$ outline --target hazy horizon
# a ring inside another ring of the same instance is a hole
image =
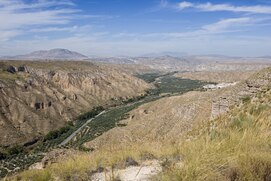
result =
[[[25,54],[35,51],[62,48],[78,52],[88,56],[138,56],[168,52],[192,55],[216,55],[248,57],[270,56],[271,40],[271,2],[266,0],[251,0],[243,1],[239,0],[221,1],[207,0],[199,1],[191,0],[187,1],[177,0],[152,0],[146,1],[140,0],[136,1],[114,0],[109,1],[103,0],[92,0],[88,1],[78,0],[0,0],[0,56],[11,56]]]

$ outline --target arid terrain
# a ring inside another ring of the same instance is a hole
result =
[[[270,104],[271,72],[270,68],[266,68],[235,85],[220,89],[188,92],[184,94],[167,97],[141,105],[128,113],[118,124],[122,125],[113,128],[83,145],[93,151],[91,153],[62,151],[52,151],[39,163],[32,166],[30,171],[24,172],[18,176],[12,177],[14,179],[40,179],[45,178],[49,180],[57,177],[66,180],[83,179],[98,180],[118,179],[127,180],[153,180],[179,180],[185,178],[189,180],[203,180],[207,177],[216,180],[233,180],[237,178],[252,180],[256,178],[271,178],[268,169],[270,165],[270,148],[266,147],[266,143],[270,143],[269,135],[270,131]],[[258,164],[265,171],[261,174],[257,173]],[[62,158],[64,154],[69,154],[71,159]],[[223,168],[215,169],[223,164]],[[194,170],[196,164],[198,169]],[[247,157],[242,156],[247,153]]]
[[[69,121],[73,121],[81,114],[91,110],[95,106],[108,105],[113,104],[115,99],[126,99],[144,94],[151,86],[143,81],[131,76],[116,69],[85,62],[34,62],[12,61],[0,62],[1,66],[0,75],[0,103],[1,107],[0,111],[0,132],[4,134],[0,139],[0,146],[6,146],[30,142],[44,135],[50,131],[63,127]]]

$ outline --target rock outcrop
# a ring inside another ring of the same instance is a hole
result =
[[[9,66],[7,69],[7,70],[9,73],[13,73],[13,74],[17,72],[18,71],[16,67],[14,66]]]

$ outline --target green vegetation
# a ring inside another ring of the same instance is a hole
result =
[[[158,73],[148,73],[144,74],[140,74],[136,75],[137,77],[145,81],[145,82],[152,83],[153,82],[158,78],[162,76],[162,74]]]
[[[159,82],[155,84],[157,88],[152,91],[153,94],[158,94],[169,93],[173,94],[176,93],[182,93],[197,89],[198,88],[199,88],[206,84],[206,82],[202,82],[197,80],[183,79],[177,77],[171,76],[165,76],[160,79],[160,82]]]
[[[97,107],[95,107],[90,111],[79,116],[77,120],[74,125],[72,122],[70,122],[65,126],[57,130],[52,131],[47,134],[44,138],[44,142],[49,142],[47,141],[56,140],[57,138],[57,143],[59,143],[69,136],[69,135],[83,125],[87,120],[92,118],[94,117],[104,110],[105,109],[101,106]]]
[[[63,127],[58,130],[51,131],[44,137],[44,141],[47,141],[56,139],[60,137],[64,134],[70,131],[71,130],[73,130],[73,125],[69,125],[69,123],[67,126]]]
[[[79,120],[79,122],[87,120],[94,117],[104,110],[105,109],[101,106],[99,106],[94,108],[91,110],[92,111],[86,113],[79,116],[77,120]]]
[[[118,107],[113,108],[102,115],[94,119],[82,130],[80,132],[70,144],[69,146],[76,147],[80,147],[84,143],[94,139],[102,134],[107,131],[117,126],[126,126],[118,122],[129,117],[128,113],[132,110],[145,103],[156,100],[164,96],[159,95],[165,93],[171,94],[176,93],[182,93],[190,91],[201,87],[205,84],[204,82],[178,78],[173,76],[176,72],[163,75],[157,73],[149,74],[145,74],[141,75],[142,78],[150,80],[150,77],[154,78],[161,77],[161,82],[157,83],[156,88],[151,90],[146,94],[126,100],[122,101],[125,104]],[[99,110],[100,111],[103,109]]]
[[[9,148],[7,152],[8,152],[8,155],[17,155],[23,152],[24,151],[24,147],[20,145],[16,145],[14,146],[10,148]]]
[[[99,136],[105,132],[117,126],[117,125],[119,121],[125,119],[123,118],[127,118],[127,113],[139,106],[139,105],[143,103],[139,102],[141,103],[128,104],[123,106],[118,107],[108,111],[100,116],[94,119],[89,123],[87,127],[86,127],[76,136],[75,141],[71,141],[70,145],[74,147],[78,147],[84,143],[93,139]]]
[[[127,99],[128,100],[123,100],[122,103],[126,104],[136,102],[144,99],[148,96],[148,92],[147,94],[143,94],[143,95],[131,98]]]
[[[103,107],[94,107],[93,110],[81,116],[79,116],[78,120],[77,120],[74,125],[72,122],[68,122],[67,125],[57,130],[52,131],[50,132],[45,136],[44,137],[42,141],[40,141],[30,148],[19,145],[16,145],[12,147],[7,149],[6,152],[0,152],[0,160],[6,161],[7,163],[3,165],[1,162],[0,165],[2,165],[10,170],[14,170],[16,167],[20,167],[19,171],[23,170],[27,168],[34,163],[39,161],[45,156],[41,153],[49,152],[48,151],[54,148],[57,148],[59,144],[76,130],[81,126],[89,119],[95,116],[100,113],[103,109]],[[1,169],[1,166],[0,168],[0,178],[6,176],[7,172],[8,173],[6,169]],[[83,151],[87,151],[89,150],[85,150]]]
[[[249,103],[251,101],[251,97],[250,96],[246,96],[241,99],[244,104]]]
[[[6,71],[7,70],[1,70],[0,68],[0,79],[6,81],[12,81],[20,79],[22,79],[22,75],[17,74],[13,74]]]
[[[153,73],[149,73],[145,74],[137,75],[137,77],[142,79],[147,82],[152,83],[154,83],[155,87],[154,89],[150,90],[149,89],[149,94],[155,95],[164,94],[170,94],[183,93],[196,89],[198,89],[204,86],[208,82],[205,82],[197,80],[184,79],[177,77],[173,75],[177,72],[173,72],[165,74]]]
[[[7,156],[5,153],[0,152],[0,160],[5,159]]]

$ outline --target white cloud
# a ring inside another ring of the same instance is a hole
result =
[[[240,12],[247,13],[264,14],[271,14],[271,6],[264,6],[260,5],[250,6],[235,6],[228,4],[213,4],[209,2],[205,3],[193,3],[185,1],[178,3],[177,7],[181,10],[188,8],[194,8],[199,10],[202,11],[210,12],[215,11],[221,11]]]
[[[180,9],[184,9],[187,8],[195,6],[191,3],[186,1],[184,1],[180,3],[179,2],[178,6]]]
[[[202,27],[202,30],[204,30],[210,33],[214,33],[223,32],[228,30],[233,27],[237,26],[239,27],[245,25],[251,24],[253,21],[253,19],[248,17],[244,17],[240,18],[236,18],[224,19],[212,24],[206,25]]]
[[[30,30],[32,26],[40,26],[40,27],[44,26],[53,25],[68,24],[71,20],[73,15],[79,12],[79,10],[75,9],[74,5],[71,1],[65,0],[56,1],[52,0],[38,0],[31,3],[26,3],[20,0],[0,0],[0,25],[1,23],[0,30],[0,41],[6,41],[12,38],[26,33]]]
[[[83,14],[81,10],[77,9],[74,3],[70,0],[37,0],[28,2],[20,0],[0,0],[0,41],[6,41],[17,36],[31,33],[58,32],[83,33],[89,31],[92,27],[89,25],[77,26],[74,20],[85,18],[106,19],[115,18],[111,16],[99,15]]]
[[[0,30],[0,42],[3,41],[7,41],[11,38],[19,35],[23,33],[20,31],[12,30],[14,31],[9,30],[5,31],[4,30]]]
[[[71,15],[77,13],[78,10],[71,8],[69,8],[47,9],[53,6],[59,6],[60,2],[40,0],[35,3],[29,4],[24,3],[18,0],[11,0],[12,3],[6,3],[6,0],[1,0],[2,3],[0,7],[0,23],[1,25],[0,29],[4,29],[17,28],[22,26],[33,25],[37,25],[60,24],[67,24],[72,17]],[[44,7],[46,9],[40,9]]]
[[[80,33],[89,32],[92,28],[92,26],[91,25],[77,26],[76,25],[74,26],[56,27],[56,26],[51,27],[39,28],[34,28],[28,31],[37,33],[54,32],[73,32]]]
[[[192,31],[183,32],[163,33],[155,33],[143,35],[146,37],[152,37],[177,38],[197,38],[202,36],[220,34],[230,33],[240,31],[242,31],[242,27],[252,26],[261,21],[264,21],[264,19],[255,19],[247,17],[243,17],[239,18],[235,18],[223,19],[214,23],[205,25],[196,30]]]

